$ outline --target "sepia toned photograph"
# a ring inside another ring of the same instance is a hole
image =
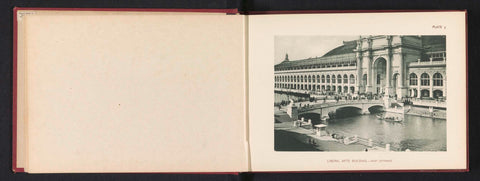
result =
[[[274,36],[274,151],[311,151],[374,152],[447,151],[446,103],[447,99],[446,74],[446,36],[440,35],[363,35],[359,36]]]

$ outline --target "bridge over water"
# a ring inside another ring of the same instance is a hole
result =
[[[294,119],[298,119],[299,117],[312,118],[312,117],[320,119],[321,117],[326,116],[331,112],[335,113],[337,110],[345,108],[356,110],[363,114],[367,114],[370,113],[369,109],[374,107],[377,108],[385,108],[383,100],[343,100],[345,101],[332,102],[314,103],[307,105],[302,105],[301,107],[297,107],[298,103],[293,105],[289,105],[287,109],[287,113]]]

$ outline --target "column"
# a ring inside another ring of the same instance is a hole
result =
[[[390,51],[388,48],[388,54],[386,58],[387,58],[386,63],[386,79],[385,92],[386,96],[392,95],[391,74],[391,58]]]
[[[443,76],[443,85],[442,83],[443,89],[443,95],[441,96],[446,97],[446,76]]]
[[[407,93],[405,86],[404,76],[406,73],[406,71],[404,67],[404,61],[402,52],[400,50],[399,59],[400,62],[399,67],[399,76],[397,78],[398,83],[399,81],[398,89],[400,89],[400,95],[399,93],[398,98],[401,98],[408,95],[403,95]]]
[[[368,63],[367,70],[367,85],[366,92],[373,92],[372,87],[373,89],[372,85],[374,73],[372,67],[372,58],[369,52],[367,58]]]
[[[430,92],[429,97],[432,98],[433,98],[433,76],[434,75],[430,76],[430,82],[429,86]]]
[[[386,50],[387,55],[386,58],[386,78],[385,93],[386,97],[392,95],[392,91],[391,76],[391,66],[393,57],[391,47],[392,36],[386,36],[387,43],[388,47]]]
[[[416,74],[418,75],[417,78],[417,98],[421,98],[421,91],[420,87],[421,83],[421,75]]]
[[[362,59],[361,52],[357,52],[357,80],[355,84],[356,86],[356,92],[361,93],[361,91],[360,91],[363,86],[364,88],[364,85],[362,85],[362,81],[359,81],[363,78],[362,73]]]

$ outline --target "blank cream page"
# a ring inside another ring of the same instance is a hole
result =
[[[215,13],[112,12],[90,11],[24,11],[18,11],[19,38],[23,39],[23,61],[26,91],[26,171],[32,173],[59,172],[227,172],[246,171],[248,167],[246,134],[244,36],[244,16]]]

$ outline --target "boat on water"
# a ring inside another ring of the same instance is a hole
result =
[[[399,117],[387,117],[383,119],[388,122],[401,122],[404,120]]]
[[[376,116],[379,120],[383,120],[387,122],[402,122],[403,120],[402,118],[397,116],[397,117],[390,116],[386,116],[382,114],[377,114]]]
[[[358,142],[358,138],[356,137],[347,137],[343,139],[343,143],[346,145],[348,145]]]

